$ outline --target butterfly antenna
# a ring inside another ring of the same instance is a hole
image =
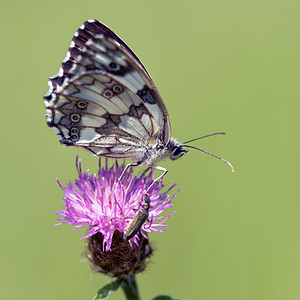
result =
[[[185,145],[182,147],[186,147],[198,150],[205,153],[210,155],[218,159],[219,159],[224,162],[231,167],[233,173],[235,171],[233,165],[232,167],[231,163],[224,159],[211,153],[199,148],[193,146]]]
[[[225,134],[225,132],[218,132],[210,134],[203,136],[184,142],[183,144],[186,144],[200,139],[212,136],[221,134]]]

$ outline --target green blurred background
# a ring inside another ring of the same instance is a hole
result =
[[[83,258],[84,242],[80,238],[85,231],[73,231],[71,226],[53,227],[56,217],[53,213],[61,208],[62,193],[56,183],[56,176],[63,182],[76,177],[75,162],[76,155],[83,159],[83,170],[90,169],[93,173],[97,168],[97,159],[84,150],[67,148],[60,145],[53,131],[46,126],[43,96],[48,90],[47,78],[57,73],[74,33],[85,20],[95,18],[107,24],[129,45],[145,65],[160,91],[169,111],[174,136],[183,141],[217,131],[226,131],[227,135],[205,139],[192,144],[228,159],[236,168],[235,174],[223,163],[207,155],[191,150],[188,155],[176,162],[165,162],[161,164],[169,169],[165,182],[175,181],[181,190],[174,202],[177,213],[169,220],[168,232],[161,234],[151,234],[150,238],[156,250],[151,266],[137,278],[142,299],[150,299],[159,294],[169,294],[182,299],[244,299],[300,299],[300,276],[299,117],[300,103],[299,98],[300,2],[291,0],[229,1],[166,1],[77,1],[12,1],[2,5],[0,14],[1,32],[1,149],[1,246],[0,299],[56,299],[91,299],[99,288],[111,280],[93,272]],[[112,293],[111,299],[125,299],[121,292]]]

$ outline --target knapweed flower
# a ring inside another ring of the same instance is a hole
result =
[[[134,250],[138,256],[137,260],[144,259],[145,253],[151,254],[152,250],[149,245],[148,240],[147,233],[156,232],[165,232],[163,228],[167,226],[166,221],[174,212],[167,217],[161,216],[164,211],[172,206],[171,201],[178,191],[173,196],[169,196],[168,192],[176,185],[172,185],[167,191],[161,192],[164,187],[162,180],[153,184],[154,178],[151,170],[148,175],[144,173],[138,176],[133,176],[133,168],[129,168],[121,178],[120,177],[125,168],[125,164],[119,165],[117,161],[109,169],[107,159],[104,167],[101,168],[101,159],[99,159],[99,170],[97,175],[91,175],[89,172],[83,173],[81,167],[81,161],[77,159],[76,164],[79,178],[72,182],[71,181],[64,186],[58,181],[58,183],[64,192],[63,203],[65,210],[59,210],[56,214],[63,216],[57,219],[63,222],[56,225],[67,224],[75,225],[74,229],[78,229],[88,225],[87,234],[81,238],[89,238],[88,246],[90,253],[88,256],[91,261],[99,266],[101,262],[101,269],[105,260],[102,254],[117,251],[124,254]],[[124,233],[135,217],[145,206],[145,200],[146,194],[150,205],[147,219],[138,232],[128,241],[123,239]],[[107,270],[108,273],[113,273],[112,270]],[[141,248],[145,250],[143,253],[140,252]],[[122,268],[121,273],[125,273]],[[110,253],[115,256],[116,253]]]

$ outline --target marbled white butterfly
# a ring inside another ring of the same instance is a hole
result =
[[[95,20],[87,20],[74,35],[66,57],[63,62],[58,73],[49,79],[49,90],[45,97],[47,124],[54,129],[61,143],[67,146],[81,147],[90,151],[95,155],[121,159],[131,158],[133,163],[127,166],[144,165],[155,168],[163,172],[157,180],[167,173],[167,169],[154,165],[159,161],[169,157],[173,161],[188,152],[184,147],[194,148],[214,156],[224,161],[232,167],[230,163],[219,157],[200,149],[185,144],[189,142],[180,143],[172,137],[168,113],[163,101],[155,85],[145,68],[137,57],[121,39],[105,25]]]

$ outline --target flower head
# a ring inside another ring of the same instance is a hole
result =
[[[99,167],[98,176],[89,174],[89,172],[83,173],[81,167],[81,161],[77,159],[76,164],[79,177],[74,183],[70,181],[65,187],[58,182],[64,192],[63,203],[65,210],[59,210],[56,214],[63,216],[57,219],[63,221],[56,225],[65,224],[75,225],[75,230],[89,225],[88,234],[82,238],[87,238],[101,233],[102,251],[109,251],[111,248],[115,231],[124,233],[138,212],[143,210],[146,193],[150,203],[147,219],[141,226],[140,234],[135,234],[129,242],[139,246],[140,239],[147,239],[146,233],[157,232],[165,232],[163,228],[167,226],[165,222],[174,212],[165,218],[161,215],[165,209],[172,207],[171,201],[178,191],[171,197],[167,194],[175,185],[171,186],[167,191],[160,193],[164,186],[162,181],[154,183],[152,187],[147,191],[153,182],[154,178],[152,171],[147,175],[144,173],[138,177],[133,175],[133,169],[131,168],[119,179],[125,167],[124,163],[119,166],[117,161],[109,169],[106,158],[105,166],[101,168],[101,159],[99,159]]]

